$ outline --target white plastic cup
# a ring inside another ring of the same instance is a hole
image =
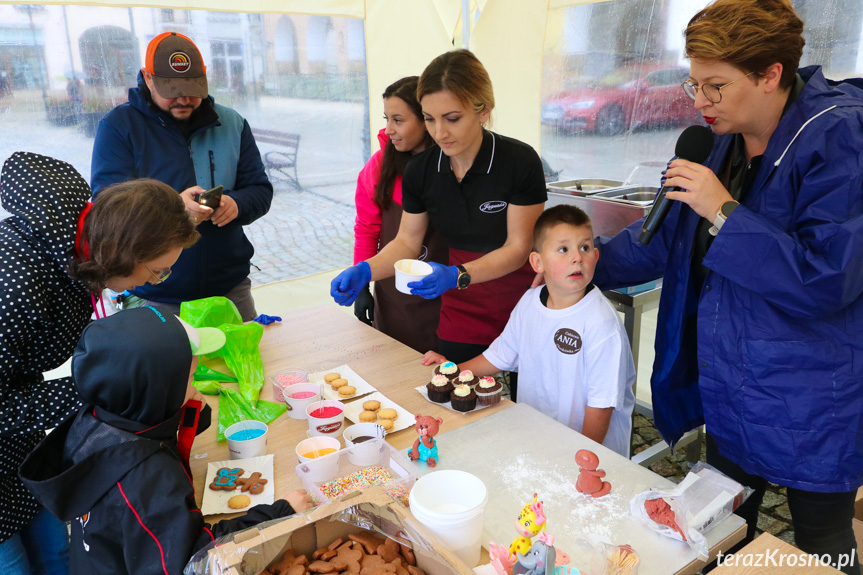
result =
[[[344,404],[337,400],[323,400],[309,404],[306,408],[306,412],[309,425],[309,430],[312,436],[319,436],[323,435],[338,436],[342,431],[344,420]],[[339,414],[329,417],[322,418],[311,415],[319,408],[335,407],[339,410]]]
[[[433,269],[431,265],[423,261],[411,259],[398,260],[394,265],[395,271],[395,286],[398,291],[410,295],[410,288],[406,285],[411,282],[418,281],[432,273]]]
[[[365,422],[356,424],[348,427],[344,430],[343,437],[347,451],[348,460],[354,465],[365,467],[378,464],[384,451],[383,439],[386,434],[385,428],[377,424]],[[356,444],[355,440],[366,436],[372,438]]]
[[[255,420],[244,420],[229,426],[225,431],[225,435],[231,460],[248,458],[262,456],[266,454],[266,444],[268,427],[265,423]],[[260,431],[264,432],[256,437],[250,437]]]
[[[296,451],[299,463],[308,469],[307,475],[310,480],[316,482],[328,481],[334,478],[338,473],[340,456],[338,452],[342,448],[338,438],[327,436],[316,436],[301,441],[297,444]],[[324,449],[335,449],[335,452],[315,457],[306,457],[305,455]]]
[[[287,412],[289,417],[295,419],[307,419],[307,407],[313,403],[322,400],[322,392],[320,383],[296,383],[284,388],[284,400],[287,406]],[[304,395],[312,392],[312,396],[301,398],[295,398],[294,395]]]
[[[483,512],[488,500],[487,488],[479,478],[467,472],[455,470],[441,470],[427,474],[419,479],[410,491],[409,500],[411,512],[417,520],[431,531],[458,557],[469,567],[474,567],[479,563],[481,548],[481,537],[483,529]]]

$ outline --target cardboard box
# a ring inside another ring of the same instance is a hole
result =
[[[383,534],[396,535],[410,541],[419,568],[429,575],[475,575],[473,571],[444,546],[425,528],[414,519],[407,508],[396,502],[380,487],[375,487],[320,506],[306,514],[266,523],[258,527],[237,533],[207,552],[206,562],[200,562],[190,571],[191,564],[185,570],[186,575],[257,575],[290,548],[297,554],[306,554],[310,559],[313,552],[340,537],[347,539],[347,535],[370,530],[379,536]]]

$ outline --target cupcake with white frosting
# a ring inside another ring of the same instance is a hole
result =
[[[445,403],[450,401],[450,396],[454,388],[453,383],[444,374],[434,374],[426,387],[429,400],[438,403]]]
[[[478,403],[481,405],[488,406],[498,404],[502,397],[502,385],[493,378],[491,377],[484,377],[479,379],[479,382],[475,389],[477,396]]]
[[[477,396],[476,392],[468,385],[456,385],[450,397],[451,404],[454,410],[461,412],[468,412],[473,410],[476,408]]]
[[[467,385],[473,388],[478,384],[479,378],[473,374],[471,370],[462,370],[458,375],[457,379],[453,383],[456,385]]]
[[[447,377],[450,381],[457,379],[459,373],[458,366],[453,362],[449,361],[444,363],[437,366],[434,371],[434,374],[439,375],[443,375]]]

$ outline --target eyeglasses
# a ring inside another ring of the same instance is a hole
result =
[[[172,272],[171,267],[161,271],[160,274],[157,274],[144,264],[145,269],[156,279],[155,283],[152,285],[157,285],[163,282],[169,278]]]
[[[681,86],[686,94],[694,101],[700,88],[706,99],[715,104],[721,102],[722,96],[721,90],[726,87],[734,83],[755,73],[754,71],[742,77],[722,85],[712,84],[704,84],[700,86],[690,80],[683,82]]]

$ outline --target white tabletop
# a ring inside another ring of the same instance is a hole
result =
[[[589,567],[579,555],[580,538],[601,540],[615,544],[630,544],[641,557],[638,575],[696,572],[699,567],[695,553],[685,544],[655,534],[630,515],[629,502],[634,495],[652,488],[673,488],[672,482],[600,445],[524,404],[517,405],[438,436],[439,463],[435,469],[459,469],[474,474],[484,482],[489,492],[489,500],[484,513],[484,547],[491,540],[508,547],[517,535],[513,525],[521,509],[537,492],[549,519],[546,531],[555,537],[555,547],[572,555],[570,565],[584,569]],[[573,457],[579,449],[588,449],[596,453],[613,490],[601,499],[579,494],[575,488],[579,469]],[[733,535],[742,538],[743,519],[733,515],[707,533],[707,542],[715,552],[718,543]],[[423,473],[432,471],[422,464]],[[446,418],[441,431],[446,430]]]

